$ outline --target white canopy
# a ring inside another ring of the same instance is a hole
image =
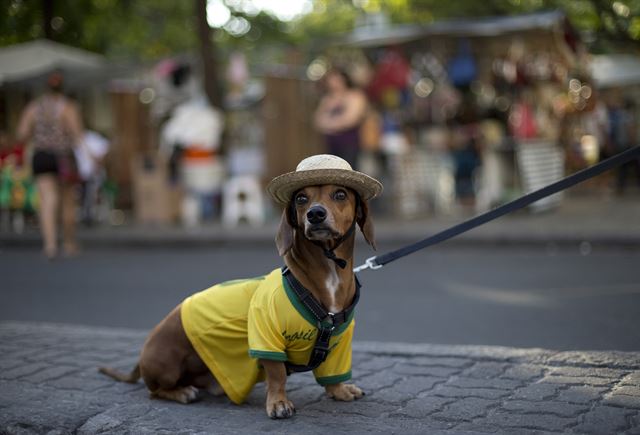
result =
[[[640,57],[631,55],[618,54],[616,55],[594,55],[590,64],[591,74],[597,86],[601,88],[606,88],[633,85],[640,85]]]
[[[103,56],[84,50],[42,39],[0,48],[0,85],[7,83],[31,80],[58,69],[67,75],[79,76],[92,72],[96,73],[105,67],[106,62]]]

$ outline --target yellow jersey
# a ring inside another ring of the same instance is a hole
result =
[[[236,404],[241,404],[257,382],[264,380],[264,372],[256,359],[265,359],[307,365],[317,332],[315,319],[311,313],[298,299],[278,268],[265,276],[222,283],[188,297],[181,305],[181,316],[184,329],[195,350],[211,371],[229,398]],[[319,385],[335,384],[351,379],[351,345],[355,323],[352,312],[349,320],[334,331],[330,341],[330,352],[325,361],[312,371]]]

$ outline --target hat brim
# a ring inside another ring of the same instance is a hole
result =
[[[320,185],[333,184],[346,187],[352,189],[358,193],[363,201],[369,200],[381,194],[383,187],[381,183],[375,179],[363,173],[354,170],[336,169],[317,169],[301,171],[291,172],[279,176],[273,179],[267,186],[267,191],[274,200],[279,204],[285,206],[291,201],[294,193],[304,187]]]

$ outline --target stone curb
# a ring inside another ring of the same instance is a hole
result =
[[[360,352],[380,355],[413,357],[420,356],[457,357],[473,358],[477,360],[496,361],[523,362],[550,365],[566,365],[578,367],[607,367],[619,369],[634,370],[640,369],[640,352],[604,351],[556,351],[538,348],[519,348],[496,346],[458,345],[422,344],[405,343],[373,342],[362,341],[354,342],[353,349]]]
[[[454,358],[459,357],[490,361],[531,362],[538,364],[556,365],[560,364],[581,367],[610,367],[620,369],[633,370],[640,369],[640,352],[604,351],[557,351],[539,348],[520,348],[500,346],[431,344],[391,342],[356,341],[353,344],[353,351],[358,352],[386,356],[418,357],[423,356],[449,357]],[[46,331],[58,333],[71,337],[75,335],[82,336],[88,333],[96,335],[106,339],[124,338],[131,339],[144,339],[150,331],[126,328],[102,327],[42,322],[0,321],[0,329],[19,329],[23,331]]]

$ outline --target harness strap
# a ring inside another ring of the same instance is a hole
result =
[[[347,322],[359,301],[361,284],[354,274],[356,288],[354,297],[352,303],[345,309],[338,313],[332,313],[325,309],[323,305],[314,297],[312,293],[301,284],[285,265],[282,269],[282,274],[293,291],[301,302],[313,315],[316,321],[316,326],[318,330],[316,340],[310,356],[309,361],[306,365],[297,365],[289,362],[285,362],[288,373],[309,371],[318,367],[321,363],[325,361],[330,351],[329,342],[334,330]]]

